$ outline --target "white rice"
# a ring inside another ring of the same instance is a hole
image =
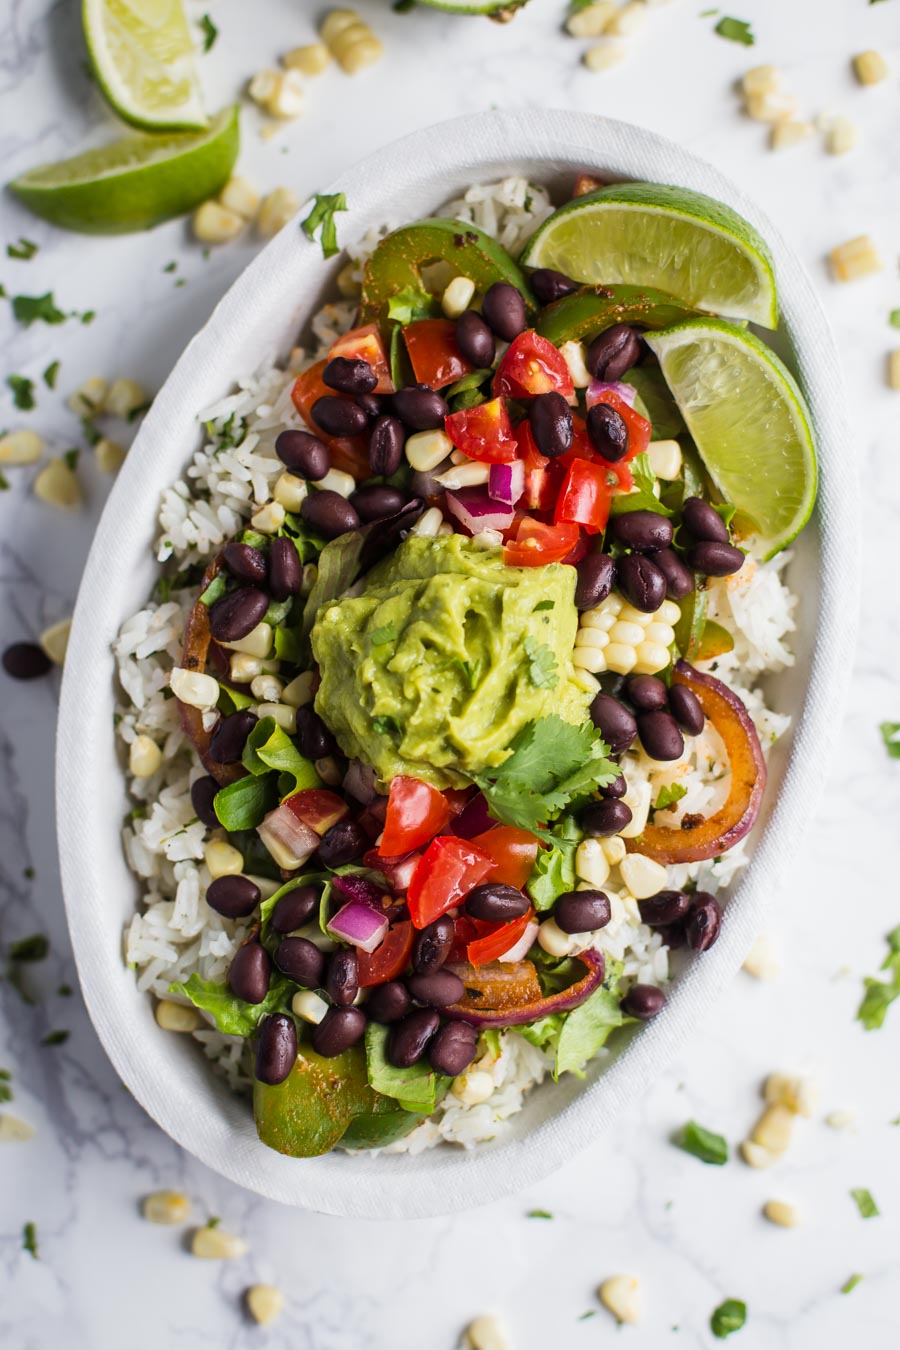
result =
[[[139,990],[169,998],[169,986],[194,974],[221,983],[248,926],[226,920],[207,906],[204,896],[210,879],[203,857],[206,833],[190,802],[190,782],[204,773],[181,730],[174,700],[166,697],[171,669],[180,659],[183,626],[196,592],[190,585],[158,602],[149,602],[124,624],[114,647],[121,687],[116,716],[124,751],[139,733],[150,736],[162,750],[162,766],[151,778],[127,778],[135,808],[122,830],[126,857],[141,886],[138,908],[124,935],[124,957],[135,972]],[[268,499],[283,466],[274,453],[274,438],[284,426],[301,425],[289,395],[295,375],[353,323],[354,303],[344,300],[323,307],[310,323],[317,351],[294,350],[287,370],[271,367],[247,378],[199,417],[208,434],[178,481],[162,493],[156,557],[179,569],[206,562]],[[783,670],[794,661],[787,644],[796,600],[781,579],[789,554],[763,566],[748,560],[738,577],[712,583],[709,614],[734,635],[734,651],[716,660],[714,669],[744,698],[766,749],[785,731],[789,719],[768,708],[757,685],[760,677]],[[443,1141],[469,1146],[493,1138],[506,1120],[521,1108],[526,1092],[548,1074],[553,1060],[512,1031],[501,1035],[499,1054],[488,1051],[457,1083],[434,1115],[392,1150],[417,1152]],[[728,793],[728,763],[718,735],[709,727],[690,742],[680,763],[661,765],[637,751],[628,756],[629,798],[655,800],[661,786],[679,781],[687,794],[659,818],[677,829],[686,812],[714,812]],[[441,212],[478,225],[514,252],[553,209],[545,190],[513,177],[500,183],[476,185]],[[593,937],[610,958],[623,962],[625,980],[662,986],[670,978],[668,953],[660,934],[641,922],[637,904],[614,867],[606,887],[614,910],[611,924]],[[250,1082],[246,1044],[209,1026],[192,1033],[207,1055],[237,1090]],[[689,880],[714,893],[727,888],[747,859],[743,843],[716,861],[670,867],[668,885],[679,888]],[[370,233],[348,250],[357,273],[387,227]],[[491,1094],[476,1103],[471,1088],[474,1073],[483,1095],[486,1082]]]

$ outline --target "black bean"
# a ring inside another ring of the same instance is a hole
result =
[[[615,698],[622,699],[624,696],[625,676],[613,671],[604,671],[599,674],[598,679],[603,693],[607,694]]]
[[[728,529],[721,517],[709,503],[698,497],[690,497],[684,501],[682,509],[682,520],[687,530],[698,540],[726,543],[730,542]]]
[[[349,1049],[359,1041],[365,1032],[367,1018],[361,1009],[353,1007],[334,1007],[329,1009],[319,1024],[313,1029],[311,1039],[314,1052],[325,1058],[336,1057]]]
[[[220,823],[216,815],[213,804],[215,796],[219,790],[219,785],[215,779],[210,776],[205,776],[194,781],[191,786],[190,793],[193,808],[197,816],[205,826],[211,829],[218,828]]]
[[[397,489],[387,486],[374,485],[359,489],[350,496],[349,501],[363,521],[367,522],[384,519],[397,513],[405,504],[407,499],[404,493]]]
[[[480,314],[473,310],[467,310],[457,319],[455,329],[456,344],[462,356],[474,367],[479,370],[489,369],[494,361],[496,346],[494,334]]]
[[[364,829],[355,820],[345,819],[332,826],[322,838],[316,855],[319,862],[328,868],[335,869],[357,859],[370,848],[371,842]]]
[[[539,268],[532,273],[529,279],[534,295],[542,306],[547,305],[579,289],[579,283],[560,272],[550,268]]]
[[[310,411],[311,419],[320,430],[329,436],[342,437],[353,436],[361,433],[367,425],[367,414],[353,401],[345,397],[327,395],[321,397],[314,402]]]
[[[654,553],[653,562],[662,573],[666,583],[666,596],[673,600],[682,600],[694,590],[694,578],[692,572],[670,547]]]
[[[438,1031],[440,1020],[438,1013],[433,1008],[422,1008],[413,1011],[392,1026],[389,1034],[387,1046],[387,1060],[396,1067],[405,1068],[410,1067],[421,1059],[429,1043]]]
[[[333,1004],[344,1007],[352,1005],[359,991],[359,975],[357,954],[354,948],[344,948],[333,953],[328,960],[325,979],[325,989]]]
[[[693,545],[686,553],[687,562],[696,570],[710,576],[721,577],[731,575],[739,571],[745,560],[745,556],[741,550],[730,544],[711,541],[703,541]]]
[[[378,383],[378,377],[370,363],[364,359],[335,357],[327,362],[321,374],[322,383],[338,392],[353,395],[370,394]]]
[[[627,789],[627,783],[623,774],[619,773],[617,777],[610,783],[604,786],[599,789],[601,796],[606,799],[618,800],[625,796]]]
[[[423,974],[415,973],[407,978],[406,982],[409,992],[416,1001],[434,1007],[446,1007],[458,1002],[464,997],[465,987],[460,977],[453,972],[445,969]]]
[[[430,1065],[437,1073],[451,1077],[455,1077],[464,1071],[475,1059],[478,1033],[475,1028],[463,1022],[454,1021],[445,1023],[432,1039],[428,1047],[428,1057]]]
[[[338,493],[330,490],[318,490],[309,494],[303,501],[301,507],[301,517],[317,532],[329,539],[333,539],[346,532],[359,529],[360,519],[354,507]]]
[[[684,924],[687,942],[692,951],[701,952],[711,947],[719,935],[722,919],[722,908],[711,894],[699,891],[694,894],[691,907]]]
[[[610,555],[602,553],[589,553],[576,564],[577,578],[575,592],[575,604],[577,609],[581,611],[594,608],[611,593],[615,581],[616,571],[615,561]]]
[[[666,583],[664,575],[651,559],[641,554],[629,553],[619,558],[617,564],[617,578],[619,587],[625,597],[635,608],[647,613],[654,613],[664,601],[666,593]]]
[[[670,546],[673,538],[673,529],[670,519],[656,512],[648,510],[637,510],[623,513],[610,520],[610,528],[614,538],[625,547],[641,552],[653,552]]]
[[[389,1024],[400,1020],[409,1010],[411,1003],[409,992],[399,980],[393,980],[373,988],[365,1002],[365,1009],[369,1019],[382,1024]]]
[[[690,900],[686,892],[675,890],[663,890],[655,895],[637,903],[642,921],[652,927],[660,927],[679,922],[687,913],[690,907]]]
[[[602,333],[592,341],[586,352],[585,362],[590,373],[598,380],[612,382],[619,380],[638,360],[640,353],[640,343],[636,333],[626,324],[617,324]]]
[[[669,692],[664,682],[656,676],[650,675],[637,675],[628,679],[625,688],[626,696],[634,708],[643,711],[651,711],[663,709],[667,706]]]
[[[320,891],[316,885],[304,885],[284,895],[277,901],[270,914],[270,925],[274,931],[281,934],[290,933],[306,924],[319,909]]]
[[[666,711],[651,711],[638,714],[637,721],[638,733],[644,750],[649,757],[656,760],[666,762],[680,759],[684,752],[684,742],[681,730],[672,715]]]
[[[551,459],[564,455],[571,447],[574,434],[572,412],[563,395],[557,392],[549,392],[534,396],[529,409],[529,422],[536,446],[540,453]]]
[[[529,898],[518,888],[500,882],[488,882],[477,886],[465,897],[464,908],[472,918],[494,923],[507,922],[526,914],[532,906]]]
[[[316,945],[307,939],[300,937],[285,937],[279,943],[274,954],[275,966],[295,982],[306,988],[315,989],[322,986],[326,958]]]
[[[212,760],[220,764],[230,764],[238,762],[242,756],[246,741],[257,721],[256,714],[249,710],[241,710],[220,719],[214,729],[209,742],[209,753]]]
[[[705,724],[705,715],[699,700],[693,692],[684,685],[674,683],[669,691],[669,706],[672,713],[682,730],[690,735],[695,736],[701,733]]]
[[[303,565],[293,540],[286,535],[273,539],[270,547],[269,562],[269,587],[272,597],[278,601],[283,601],[301,592],[303,577]]]
[[[441,428],[445,417],[449,411],[448,405],[441,395],[425,384],[417,384],[397,390],[392,399],[394,410],[404,425],[415,431],[427,430]]]
[[[265,592],[255,587],[242,587],[216,601],[209,609],[209,623],[211,635],[218,641],[233,642],[244,638],[260,623],[269,606],[269,597]]]
[[[613,697],[604,693],[596,694],[590,706],[590,715],[594,725],[600,732],[610,748],[611,753],[617,755],[624,753],[632,744],[637,734],[637,724],[633,715],[623,704]]]
[[[236,997],[253,1004],[261,1003],[268,992],[271,973],[271,962],[268,952],[258,941],[254,940],[241,946],[232,961],[228,975],[228,984],[231,991]]]
[[[663,991],[656,986],[641,984],[634,984],[629,990],[622,1001],[622,1009],[630,1016],[642,1020],[648,1020],[656,1016],[662,1009],[666,1001],[666,997]]]
[[[553,915],[557,925],[562,931],[569,934],[589,932],[606,926],[611,921],[611,906],[608,896],[600,890],[569,891],[560,896],[555,903]]]
[[[206,896],[207,904],[218,913],[229,919],[236,919],[246,917],[253,912],[261,898],[260,888],[248,877],[239,874],[219,876],[212,881],[207,889]]]
[[[496,335],[505,341],[510,342],[527,327],[526,305],[522,293],[514,286],[506,282],[496,282],[486,292],[482,301],[482,316]]]
[[[7,674],[13,678],[24,681],[39,677],[47,673],[54,664],[38,644],[27,642],[19,642],[10,645],[3,652],[2,661],[3,667]]]
[[[228,572],[236,579],[252,585],[264,585],[267,573],[266,557],[259,549],[248,544],[232,541],[227,543],[222,551],[222,561]]]
[[[315,436],[308,432],[292,429],[283,431],[277,437],[275,443],[276,454],[289,470],[307,479],[317,481],[324,477],[331,467],[331,455],[326,445]]]
[[[580,822],[586,834],[596,838],[610,837],[618,834],[632,821],[632,810],[623,800],[614,798],[605,798],[592,802],[584,808],[580,816]]]
[[[369,463],[373,476],[389,477],[397,471],[402,463],[405,434],[403,425],[397,417],[382,414],[373,424],[369,444]]]
[[[276,1085],[284,1081],[292,1071],[297,1055],[297,1035],[295,1023],[291,1017],[283,1013],[267,1015],[260,1025],[256,1051],[255,1076],[257,1080],[269,1085]]]
[[[313,761],[335,755],[338,750],[337,742],[321,718],[307,705],[297,710],[297,735],[301,752],[304,757]]]
[[[447,959],[454,940],[454,922],[449,916],[442,916],[417,933],[412,949],[412,962],[415,972],[419,974],[428,974],[439,970]]]
[[[371,420],[378,418],[384,412],[384,399],[380,396],[370,393],[366,393],[356,395],[356,403],[365,412],[367,417]]]
[[[618,462],[628,453],[629,439],[627,424],[619,412],[608,404],[600,402],[592,406],[587,413],[586,423],[588,435],[593,447],[604,460],[611,463]]]

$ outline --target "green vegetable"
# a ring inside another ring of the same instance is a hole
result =
[[[218,36],[218,30],[208,14],[204,14],[199,21],[199,25],[203,34],[203,49],[204,53],[209,52],[215,43]]]
[[[56,1030],[49,1033],[42,1039],[42,1044],[49,1047],[61,1045],[67,1041],[70,1035],[69,1030]]]
[[[855,1273],[849,1277],[841,1287],[840,1292],[843,1294],[849,1294],[864,1278],[861,1274]]]
[[[357,580],[365,537],[360,530],[347,532],[327,544],[322,550],[318,560],[317,576],[304,608],[301,629],[303,641],[307,641],[320,608],[341,595]]]
[[[531,1218],[547,1220],[552,1220],[554,1216],[551,1212],[541,1209],[534,1209],[527,1212],[526,1217]]]
[[[660,330],[681,322],[697,312],[679,303],[661,291],[629,285],[617,284],[608,286],[588,286],[547,306],[537,317],[534,328],[558,347],[568,340],[589,340],[616,324],[625,323]]]
[[[12,259],[29,261],[38,251],[38,245],[32,241],[21,236],[17,243],[7,245],[6,250],[7,256]]]
[[[409,1068],[398,1068],[388,1062],[386,1055],[388,1028],[370,1021],[365,1031],[365,1046],[368,1082],[377,1093],[396,1099],[406,1110],[430,1115],[451,1081],[431,1071],[426,1060],[421,1060]]]
[[[60,360],[55,360],[46,367],[43,373],[42,377],[47,387],[52,390],[55,389],[57,377],[60,366]]]
[[[715,27],[714,31],[724,38],[749,46],[755,44],[755,39],[749,22],[727,17],[722,17]]]
[[[254,701],[252,697],[237,688],[220,684],[219,689],[219,695],[216,706],[223,715],[227,716],[236,711],[244,710],[252,705]]]
[[[856,1014],[858,1020],[862,1022],[866,1030],[878,1029],[883,1025],[888,1008],[900,995],[900,925],[887,935],[888,953],[879,969],[889,972],[889,978],[886,982],[867,977],[864,982],[865,993]]]
[[[408,285],[391,297],[388,303],[387,318],[402,326],[417,320],[434,316],[438,311],[435,297],[417,285]],[[457,392],[454,388],[447,393]]]
[[[566,816],[562,824],[551,831],[552,840],[547,847],[538,851],[533,872],[526,885],[526,889],[538,911],[549,910],[561,894],[574,889],[576,882],[574,862],[576,840],[581,834],[571,816]],[[577,838],[567,838],[562,834],[565,827],[574,828]]]
[[[374,647],[395,643],[398,637],[398,633],[392,624],[388,624],[374,630],[368,635],[370,643]]]
[[[655,495],[653,490],[657,480],[650,465],[649,455],[643,451],[631,462],[630,466],[634,479],[636,491],[613,497],[611,504],[611,515],[616,516],[637,510],[648,510],[668,517],[674,513]]]
[[[12,298],[12,308],[15,319],[27,327],[38,320],[51,325],[62,324],[68,316],[57,308],[51,291],[42,296],[34,297],[19,295]]]
[[[683,418],[658,365],[648,363],[634,368],[623,377],[623,382],[634,388],[637,394],[635,409],[652,423],[652,435],[654,440],[674,439],[685,431]]]
[[[30,963],[43,960],[47,957],[49,950],[49,940],[45,935],[39,933],[20,940],[12,944],[9,949],[8,954],[10,961]]]
[[[613,1030],[633,1020],[623,1014],[619,1005],[618,987],[621,976],[621,963],[609,961],[605,982],[579,1007],[570,1012],[553,1014],[516,1029],[521,1035],[544,1051],[555,1055],[553,1076],[556,1081],[563,1072],[571,1072],[580,1077],[584,1076],[584,1066],[606,1042]],[[544,993],[553,994],[577,980],[580,967],[572,958],[557,960],[535,953],[535,960]]]
[[[680,604],[680,617],[674,626],[675,644],[678,650],[687,661],[695,661],[700,650],[707,621],[708,597],[706,590],[695,588]]]
[[[529,673],[532,684],[539,688],[555,688],[559,681],[559,677],[556,657],[550,648],[546,644],[537,642],[531,635],[526,635],[523,643],[529,662]]]
[[[745,1302],[735,1299],[726,1299],[713,1312],[710,1319],[710,1326],[713,1333],[716,1337],[722,1339],[739,1330],[745,1325],[747,1313]]]
[[[0,1070],[0,1103],[7,1103],[13,1099],[13,1093],[10,1085],[11,1075],[8,1070]]]
[[[280,795],[286,797],[305,789],[322,787],[322,783],[312,762],[302,756],[293,741],[272,717],[264,717],[257,722],[247,739],[242,756],[242,763],[252,775],[264,775],[269,770],[276,770],[287,777],[288,782],[279,781]]]
[[[850,1191],[851,1196],[856,1204],[860,1214],[863,1219],[880,1216],[880,1211],[870,1191],[865,1188],[855,1188]]]
[[[882,722],[879,727],[886,751],[891,758],[900,759],[900,723]]]
[[[339,250],[335,217],[338,212],[348,211],[345,195],[341,193],[335,194],[316,194],[312,208],[302,223],[302,230],[310,240],[314,239],[318,229],[320,242],[324,259],[335,255]]]
[[[653,807],[655,811],[664,810],[675,804],[686,795],[687,789],[678,782],[661,787]]]
[[[728,1145],[724,1137],[709,1130],[693,1121],[688,1121],[673,1139],[677,1146],[705,1163],[720,1166],[728,1162],[729,1152]]]
[[[286,1009],[290,994],[297,988],[287,977],[277,973],[273,975],[268,992],[259,1004],[251,1004],[233,995],[227,985],[205,980],[195,973],[184,983],[171,983],[169,993],[185,996],[197,1007],[211,1014],[219,1031],[225,1034],[248,1038],[254,1035],[262,1019],[269,1014]]]
[[[22,1242],[23,1250],[27,1251],[35,1260],[39,1259],[36,1226],[33,1221],[29,1221],[24,1224]]]
[[[254,829],[260,824],[266,814],[277,806],[279,797],[277,783],[274,773],[263,777],[245,776],[230,784],[216,793],[213,804],[216,815],[223,827],[230,832]]]
[[[212,580],[199,597],[199,602],[208,607],[212,605],[225,594],[227,587],[227,577],[223,574],[219,572]]]
[[[316,560],[326,544],[326,540],[311,529],[302,517],[293,513],[287,513],[284,524],[279,534],[291,537],[303,564]],[[255,543],[254,547],[265,547],[269,541],[265,536],[261,536],[262,543]],[[256,532],[246,531],[245,535]],[[254,542],[248,538],[246,542]]]
[[[12,374],[7,377],[7,383],[12,392],[14,405],[19,411],[31,411],[36,406],[34,396],[34,382],[29,378],[16,374]]]
[[[340,1140],[341,1148],[364,1149],[383,1147],[409,1134],[422,1120],[422,1115],[404,1109],[390,1098],[376,1095],[372,1110],[354,1116]]]

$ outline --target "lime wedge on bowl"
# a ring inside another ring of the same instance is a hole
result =
[[[702,194],[685,189],[649,183],[616,183],[572,200],[549,217],[527,245],[520,260],[529,266],[554,268],[582,282],[594,284],[626,283],[663,291],[696,309],[752,321],[771,330],[777,326],[777,300],[771,252],[752,225],[730,208]]]
[[[644,339],[659,359],[662,371],[705,465],[719,491],[755,528],[761,552],[767,559],[788,545],[808,521],[816,497],[817,467],[809,417],[802,394],[788,370],[772,351],[751,333],[717,319],[694,319],[662,331],[644,333]]]
[[[181,0],[83,0],[82,16],[86,42],[97,80],[110,105],[125,121],[141,129],[151,131],[200,130],[207,125],[195,66],[193,42]]]
[[[238,107],[231,107],[214,117],[203,134],[135,135],[57,163],[37,167],[8,184],[12,192],[36,214],[58,226],[87,233],[108,234],[141,230],[186,212],[218,192],[230,176],[239,148]]]
[[[419,0],[420,3],[430,7],[448,12],[472,15],[491,15],[503,11],[510,11],[509,18],[515,10],[525,7],[529,0]]]

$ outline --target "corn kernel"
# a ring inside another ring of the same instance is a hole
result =
[[[268,716],[272,717],[280,728],[290,734],[296,733],[297,723],[297,708],[280,702],[263,702],[258,705],[257,713],[260,718]]]
[[[383,53],[383,44],[365,24],[360,23],[347,28],[331,44],[333,54],[344,72],[351,75],[380,58]]]
[[[175,667],[170,674],[170,686],[174,694],[181,702],[201,710],[215,708],[219,695],[219,687],[217,682],[212,676],[196,671],[189,671],[180,667]]]
[[[624,43],[611,41],[596,44],[587,49],[583,55],[583,63],[590,72],[598,73],[611,68],[623,61],[627,50]]]
[[[852,62],[853,69],[859,83],[866,86],[878,83],[886,79],[890,72],[887,63],[882,55],[874,50],[867,50],[853,57]]]
[[[859,139],[859,132],[855,124],[843,117],[836,117],[827,128],[825,138],[825,144],[827,152],[834,155],[843,155],[855,148]]]
[[[272,69],[264,69],[257,72],[250,80],[247,87],[248,96],[255,102],[261,106],[265,106],[275,91],[280,77],[280,72]]]
[[[669,481],[676,479],[681,472],[683,460],[682,452],[678,440],[663,440],[659,441],[651,441],[647,450],[650,466],[654,474],[657,478]]]
[[[455,319],[461,316],[469,307],[475,294],[475,284],[470,278],[463,276],[456,276],[447,286],[444,290],[441,301],[441,305],[443,312],[448,318]]]
[[[763,1088],[763,1097],[767,1103],[786,1107],[791,1113],[810,1118],[814,1113],[818,1100],[818,1089],[812,1079],[806,1076],[792,1076],[780,1074],[771,1074],[766,1079]]]
[[[236,238],[243,228],[245,221],[233,211],[228,210],[216,201],[208,200],[196,209],[192,218],[193,233],[198,241],[208,244],[224,243]]]
[[[40,635],[38,641],[42,649],[51,661],[58,665],[62,665],[65,658],[71,627],[71,619],[67,618],[47,627]]]
[[[745,1162],[750,1166],[756,1169],[762,1169],[771,1166],[777,1159],[778,1155],[751,1140],[741,1142],[740,1151]]]
[[[473,1069],[456,1078],[451,1089],[454,1095],[459,1098],[463,1105],[470,1106],[477,1105],[487,1100],[493,1093],[495,1084],[491,1075],[483,1070]]]
[[[620,863],[620,874],[631,895],[638,900],[648,899],[665,888],[667,880],[666,868],[655,860],[639,853],[629,853]]]
[[[575,855],[575,873],[577,878],[597,887],[602,887],[608,878],[610,867],[599,839],[589,838],[578,843]]]
[[[191,1242],[191,1251],[195,1256],[205,1259],[235,1259],[245,1255],[248,1249],[247,1244],[240,1238],[218,1227],[206,1227],[195,1230]]]
[[[573,941],[572,936],[564,932],[559,927],[554,919],[550,918],[540,923],[538,930],[537,940],[542,949],[552,956],[561,957],[569,955],[572,949]]]
[[[102,472],[113,474],[120,469],[126,457],[126,450],[120,443],[105,437],[101,437],[94,446],[95,463]]]
[[[339,762],[334,756],[324,756],[314,761],[314,766],[317,774],[327,786],[336,787],[341,784],[343,777],[343,771]]]
[[[586,611],[581,615],[580,632],[587,628],[599,630],[608,634],[617,621],[617,616],[597,606],[597,608]]]
[[[251,680],[251,692],[256,699],[262,702],[280,702],[284,687],[282,681],[275,676],[267,673],[260,673]]]
[[[242,176],[233,176],[226,184],[219,194],[218,200],[223,207],[239,216],[245,220],[250,220],[255,216],[258,209],[260,200],[259,195],[250,182]]]
[[[575,641],[575,648],[588,648],[602,650],[609,644],[610,634],[602,629],[594,626],[585,625],[579,628]]]
[[[842,1130],[852,1128],[856,1123],[857,1117],[854,1111],[847,1109],[837,1109],[828,1113],[825,1117],[825,1123],[831,1128],[837,1130]]]
[[[38,433],[23,429],[10,432],[0,437],[0,465],[26,465],[39,461],[44,451],[44,442]]]
[[[189,1198],[182,1193],[171,1190],[160,1190],[146,1196],[142,1203],[142,1214],[145,1219],[156,1224],[175,1225],[186,1222],[189,1217],[191,1208]]]
[[[288,187],[278,187],[265,197],[262,202],[256,224],[257,231],[264,238],[274,237],[296,214],[300,206],[299,197]]]
[[[162,753],[159,747],[152,738],[144,734],[138,734],[130,745],[129,754],[129,771],[136,778],[148,778],[158,771],[162,763]]]
[[[810,122],[789,121],[780,122],[773,126],[770,135],[770,148],[774,151],[779,151],[790,148],[812,137],[814,130],[814,125]]]
[[[111,383],[102,401],[102,411],[107,414],[125,419],[147,404],[149,397],[144,387],[130,378],[120,377]]]
[[[571,659],[574,668],[579,671],[583,671],[593,675],[605,672],[607,668],[605,652],[598,648],[586,646],[576,646],[573,650]]]
[[[361,280],[356,276],[358,264],[352,261],[346,264],[339,272],[336,279],[339,292],[344,298],[355,299],[361,295]]]
[[[319,29],[322,40],[330,47],[336,37],[352,25],[360,23],[360,17],[356,11],[348,8],[337,8],[328,12],[321,23]]]
[[[410,533],[419,537],[436,537],[443,522],[443,516],[439,508],[433,507],[425,511],[412,528]],[[432,433],[420,433],[424,435]],[[409,445],[407,440],[407,450]]]
[[[314,686],[315,676],[313,672],[309,671],[300,674],[283,689],[281,696],[281,701],[289,706],[297,708],[309,704],[314,698]]]
[[[33,1137],[36,1132],[33,1126],[21,1118],[7,1111],[0,1112],[0,1142],[25,1142]]]
[[[330,468],[322,479],[316,480],[316,486],[321,490],[329,490],[337,493],[346,499],[355,491],[357,486],[356,481],[350,473],[334,468]]]
[[[654,643],[666,648],[670,646],[674,639],[674,629],[668,624],[657,622],[653,622],[646,627],[644,641],[648,643]]]
[[[599,37],[605,30],[608,24],[617,11],[617,5],[611,0],[596,0],[598,1],[569,15],[565,24],[565,29],[571,36],[579,38]]]
[[[259,1325],[268,1325],[275,1321],[280,1315],[284,1306],[284,1295],[277,1286],[265,1284],[259,1284],[250,1287],[245,1294],[245,1300],[247,1308],[254,1321]]]
[[[643,626],[650,622],[651,614],[638,610],[627,602],[621,602],[617,612],[621,621],[631,623],[639,624]]]
[[[105,378],[98,376],[93,376],[84,381],[79,387],[67,400],[67,407],[78,417],[91,417],[104,410],[104,404],[109,384]]]
[[[34,494],[45,503],[58,509],[69,511],[77,509],[82,503],[82,494],[78,480],[73,470],[61,458],[52,458],[36,477],[33,484]]]
[[[229,675],[232,682],[242,684],[250,684],[253,678],[262,673],[263,663],[259,658],[245,653],[236,653],[230,658],[229,667]]]
[[[592,696],[602,691],[602,687],[598,679],[596,679],[594,674],[581,667],[575,667],[571,677],[574,683]]]
[[[320,42],[299,46],[289,51],[281,58],[284,65],[289,69],[297,70],[306,75],[313,76],[322,73],[327,67],[331,60],[331,55],[326,45]]]
[[[438,429],[418,432],[408,438],[405,447],[405,453],[407,460],[413,469],[422,472],[428,472],[434,469],[449,455],[453,448],[452,443],[444,431]]]
[[[463,1344],[466,1350],[509,1350],[509,1343],[505,1330],[499,1320],[491,1315],[482,1315],[471,1322],[464,1333]]]
[[[611,642],[605,650],[605,658],[608,669],[623,675],[630,673],[634,667],[637,659],[635,648],[629,645]]]
[[[793,1129],[794,1113],[782,1104],[772,1104],[764,1111],[751,1132],[750,1141],[760,1146],[776,1156],[785,1152],[790,1142]]]
[[[746,72],[741,81],[741,87],[745,98],[755,95],[763,95],[773,93],[778,90],[780,83],[780,74],[776,67],[770,64],[755,67]]]
[[[620,618],[609,631],[610,642],[622,643],[628,646],[635,646],[644,640],[644,630],[642,626],[625,621]]]
[[[488,482],[490,474],[490,465],[470,461],[449,469],[436,476],[436,481],[444,488],[453,491],[466,487],[482,485]]]
[[[562,344],[559,350],[565,361],[575,389],[586,388],[591,382],[592,377],[585,364],[586,349],[585,344],[579,341],[571,340]]]
[[[162,1029],[177,1033],[190,1033],[203,1025],[203,1019],[197,1008],[185,1006],[163,998],[156,1003],[155,1016],[157,1023]]]
[[[743,969],[753,977],[762,981],[776,978],[780,969],[775,947],[770,936],[766,934],[759,934],[755,940],[743,964]]]
[[[626,846],[622,838],[617,835],[601,839],[601,846],[608,863],[612,866],[619,865],[626,856]]]
[[[305,96],[302,76],[298,70],[289,69],[278,76],[274,88],[265,102],[266,111],[272,116],[284,120],[293,120],[303,113],[305,106]]]
[[[746,112],[752,120],[772,124],[790,120],[795,117],[798,110],[797,100],[791,95],[774,92],[750,95],[746,102]]]
[[[828,256],[834,279],[841,282],[852,281],[884,270],[882,261],[871,238],[867,234],[849,240],[833,248]]]
[[[646,825],[650,809],[652,797],[652,790],[648,781],[634,781],[629,784],[623,799],[632,811],[632,820],[618,833],[624,838],[635,838],[642,833]]]
[[[618,1275],[608,1278],[599,1286],[598,1295],[603,1304],[620,1323],[631,1324],[638,1323],[640,1316],[639,1282],[636,1276]]]
[[[317,994],[311,990],[299,990],[293,997],[291,1003],[292,1011],[303,1020],[313,1025],[317,1025],[322,1021],[328,1010],[329,1005]]]
[[[630,1],[617,10],[608,23],[605,30],[608,34],[618,37],[630,37],[641,31],[645,25],[647,16],[646,7],[642,0],[628,0]]]
[[[303,502],[308,494],[308,488],[306,482],[297,476],[285,471],[277,479],[272,490],[273,494],[273,499],[287,511],[294,513],[299,512]]]
[[[284,506],[277,502],[271,501],[259,508],[251,517],[250,523],[255,530],[265,534],[276,534],[284,524],[286,512]]]
[[[640,643],[635,649],[635,655],[634,668],[637,673],[646,674],[653,674],[664,669],[669,663],[670,657],[669,646],[647,640]]]
[[[784,1201],[770,1200],[763,1207],[764,1216],[772,1223],[782,1227],[796,1227],[800,1221],[800,1216],[797,1207]]]
[[[887,381],[890,388],[896,390],[900,389],[900,349],[894,349],[888,354],[887,373]]]

